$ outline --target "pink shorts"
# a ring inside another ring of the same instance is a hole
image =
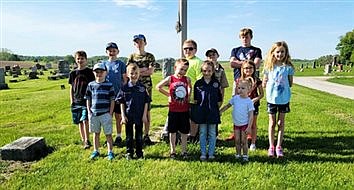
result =
[[[234,130],[246,131],[245,130],[247,129],[248,125],[247,123],[246,125],[238,126],[234,125]]]

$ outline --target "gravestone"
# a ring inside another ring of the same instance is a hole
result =
[[[332,71],[332,65],[331,64],[327,64],[325,65],[324,74],[330,74]]]
[[[45,142],[44,138],[42,137],[20,137],[22,138],[18,139],[11,143],[6,145],[1,148],[1,158],[4,160],[27,161],[29,161],[38,160],[48,155],[49,151],[50,151]]]
[[[11,72],[10,70],[11,74],[12,75],[21,75],[21,69],[19,65],[14,65],[12,68]]]
[[[45,67],[49,69],[52,69],[52,64],[48,63],[46,63]]]
[[[58,70],[57,74],[49,76],[48,77],[49,80],[55,80],[59,78],[63,79],[64,78],[68,78],[69,76],[70,70],[70,66],[68,62],[64,60],[60,60],[58,64]]]
[[[337,57],[335,56],[333,57],[332,66],[331,64],[332,68],[336,66],[337,66]]]
[[[5,72],[4,68],[0,68],[0,90],[3,89],[8,89],[8,86],[5,82]]]
[[[312,67],[314,69],[316,69],[316,61],[314,61]]]
[[[165,77],[172,75],[174,72],[174,68],[175,60],[172,58],[164,58],[162,61],[162,70],[163,78],[167,78]]]

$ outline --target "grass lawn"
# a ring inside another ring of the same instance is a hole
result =
[[[331,78],[327,80],[327,81],[331,82],[345,85],[354,86],[354,77],[333,77],[335,78]]]
[[[54,152],[42,160],[28,164],[17,162],[0,161],[0,189],[180,189],[336,189],[353,189],[354,185],[354,106],[353,101],[296,85],[292,88],[291,111],[286,117],[284,147],[285,158],[281,159],[272,159],[267,157],[268,140],[267,135],[268,118],[265,108],[265,99],[262,100],[258,122],[258,133],[257,150],[250,153],[250,162],[244,164],[234,158],[235,150],[233,143],[224,141],[218,142],[216,160],[212,162],[199,162],[199,145],[191,144],[187,145],[191,156],[186,160],[179,159],[173,160],[168,159],[169,146],[162,141],[144,148],[145,160],[124,160],[125,148],[113,148],[117,156],[111,163],[105,158],[106,152],[105,148],[100,149],[103,156],[96,161],[90,161],[89,156],[92,150],[83,150],[81,145],[77,127],[71,123],[71,116],[69,102],[69,87],[66,79],[52,81],[48,81],[45,75],[36,80],[29,80],[16,83],[8,83],[9,77],[5,78],[10,89],[0,91],[0,147],[23,136],[40,136],[44,137],[48,145],[54,148]],[[152,133],[159,130],[164,123],[167,115],[167,98],[155,90],[153,94],[152,111]],[[220,127],[220,138],[223,139],[230,134],[232,125],[231,114],[231,109],[222,115],[222,123]],[[154,85],[161,80],[161,72],[156,72],[153,77]],[[225,102],[231,97],[231,88],[227,88]],[[227,70],[228,78],[231,82],[231,70]],[[67,87],[64,91],[59,86],[63,84]],[[105,140],[102,135],[101,142]]]

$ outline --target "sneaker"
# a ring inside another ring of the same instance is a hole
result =
[[[108,153],[107,159],[111,161],[112,160],[114,159],[114,153],[111,151],[109,152]]]
[[[149,136],[147,135],[145,135],[143,140],[145,145],[151,145],[152,143],[152,142]]]
[[[210,160],[214,160],[215,158],[215,156],[213,155],[209,155],[208,159]]]
[[[248,162],[249,160],[249,156],[248,155],[244,155],[243,154],[242,159],[244,162]]]
[[[182,158],[184,159],[188,159],[188,155],[187,152],[183,152],[185,153],[182,153]]]
[[[205,155],[201,155],[200,158],[201,161],[206,161],[207,157]]]
[[[128,153],[125,155],[127,161],[128,160],[132,160],[133,158],[132,154]]]
[[[233,132],[230,136],[225,139],[227,141],[231,141],[235,139],[234,133]]]
[[[241,157],[241,155],[237,154],[235,154],[235,158],[238,159],[242,158]]]
[[[121,145],[122,141],[122,138],[119,136],[118,135],[113,143],[113,146],[117,146]]]
[[[170,157],[171,159],[175,159],[176,157],[176,153],[170,153]]]
[[[268,157],[274,157],[274,147],[270,147],[268,150]]]
[[[279,158],[283,157],[283,151],[281,147],[282,146],[277,146],[276,148],[276,152],[277,158]]]
[[[255,144],[251,144],[250,147],[250,151],[255,151],[256,149],[256,145]]]
[[[85,141],[87,142],[84,142],[83,148],[85,149],[89,149],[91,147],[91,143],[89,141]]]
[[[93,151],[90,156],[91,161],[92,160],[97,158],[98,156],[99,158],[99,154],[100,155],[98,151]]]

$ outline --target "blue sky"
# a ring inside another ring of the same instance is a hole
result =
[[[1,31],[0,42],[1,48],[6,48],[17,54],[24,55],[65,55],[72,54],[77,50],[85,50],[89,56],[105,55],[105,43],[112,41],[116,42],[121,50],[119,56],[126,56],[135,51],[132,40],[132,35],[142,33],[147,37],[147,51],[153,53],[157,59],[165,57],[179,58],[180,35],[175,32],[178,10],[178,0],[44,0],[0,0],[1,8]],[[349,0],[329,1],[268,1],[200,0],[188,0],[188,37],[197,41],[198,45],[198,56],[205,59],[204,52],[211,47],[218,49],[221,60],[228,60],[232,48],[241,45],[238,36],[239,30],[244,27],[249,27],[253,29],[254,33],[252,44],[261,48],[264,56],[274,41],[287,41],[290,49],[290,53],[293,58],[312,59],[325,55],[338,53],[335,48],[339,41],[339,37],[354,29],[354,1]]]

